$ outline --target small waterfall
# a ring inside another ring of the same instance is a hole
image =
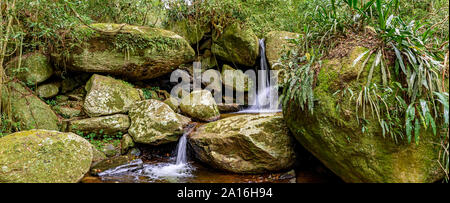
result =
[[[258,87],[256,95],[252,105],[248,108],[237,113],[271,113],[280,112],[281,109],[278,103],[277,87],[270,80],[270,69],[267,62],[265,51],[265,42],[264,38],[259,40],[260,54],[260,69],[258,72]]]

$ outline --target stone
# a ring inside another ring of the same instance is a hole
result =
[[[88,134],[93,133],[99,134],[97,133],[112,135],[119,133],[126,133],[130,125],[130,120],[128,116],[123,114],[115,114],[115,115],[99,117],[89,118],[77,120],[70,121],[69,126],[69,131],[74,133],[81,132]]]
[[[38,88],[36,90],[37,95],[41,98],[50,98],[55,96],[59,93],[60,83],[47,83],[49,84],[45,84],[38,86]]]
[[[189,116],[198,120],[208,122],[217,120],[221,116],[216,103],[210,91],[206,90],[198,90],[192,92],[188,95],[182,98],[180,105],[180,108],[183,113]]]
[[[63,60],[63,57],[56,53],[52,55],[61,67],[64,60],[66,68],[73,71],[119,75],[134,80],[142,80],[151,79],[162,76],[173,71],[181,64],[190,62],[194,60],[195,53],[193,49],[185,39],[179,35],[167,30],[143,26],[125,25],[106,23],[98,23],[89,25],[94,28],[108,32],[117,31],[116,35],[103,34],[99,32],[93,32],[89,27],[82,27],[86,32],[91,33],[86,41],[69,51],[70,55]]]
[[[226,65],[223,65],[221,74],[222,78],[222,82],[226,88],[228,88],[241,92],[247,92],[253,88],[254,84],[253,85],[253,80],[246,75],[242,70],[237,70],[225,64]]]
[[[130,149],[134,147],[135,145],[135,144],[132,138],[129,134],[126,134],[122,137],[121,142],[121,154],[126,154],[129,150]]]
[[[94,74],[91,78],[87,83],[85,88],[87,92],[84,102],[84,108],[86,113],[91,117],[115,114],[120,113],[125,113],[129,111],[130,106],[136,102],[141,100],[140,96],[139,91],[130,84],[120,80],[115,79],[110,77]]]
[[[431,183],[443,179],[443,172],[438,163],[439,152],[441,146],[435,144],[440,142],[440,135],[434,135],[429,131],[420,131],[420,143],[417,145],[413,143],[408,144],[406,140],[401,140],[397,143],[389,137],[384,138],[377,118],[370,116],[370,111],[368,106],[366,120],[365,133],[363,133],[361,124],[357,121],[355,111],[355,103],[350,94],[340,97],[335,94],[343,85],[354,90],[359,89],[361,85],[366,83],[370,68],[367,68],[361,72],[359,81],[358,76],[361,65],[365,58],[361,59],[356,66],[352,65],[356,58],[369,49],[355,46],[347,57],[325,60],[317,76],[316,86],[313,91],[315,100],[314,113],[302,111],[297,100],[290,100],[283,108],[283,112],[287,125],[298,141],[328,168],[346,182],[394,183],[425,182]],[[374,68],[372,81],[378,84],[382,82],[380,68]],[[365,64],[370,67],[374,61],[375,55]],[[390,71],[394,72],[392,66]]]
[[[201,161],[215,168],[236,173],[262,173],[282,170],[291,168],[295,162],[294,141],[290,135],[288,130],[281,115],[269,114],[263,115],[239,115],[226,118],[206,124],[200,127],[189,136],[189,142],[195,153],[195,157]]]
[[[169,23],[168,29],[178,34],[183,37],[192,45],[197,44],[203,37],[206,33],[210,32],[210,27],[206,24],[201,24],[194,21],[190,21],[186,19],[185,19]]]
[[[278,74],[278,79],[279,85],[287,81],[286,71],[286,67],[283,67],[279,62],[285,62],[281,60],[283,55],[289,54],[287,53],[296,46],[289,40],[295,39],[299,39],[300,35],[296,33],[289,32],[283,31],[272,31],[266,34],[265,41],[265,45],[266,57],[270,67],[270,69],[280,71]]]
[[[213,54],[221,59],[231,63],[235,63],[246,66],[254,66],[257,58],[259,54],[259,47],[258,38],[251,29],[237,23],[227,26],[224,31],[220,36],[217,36],[217,33],[213,34],[213,43],[211,49],[211,51]]]
[[[90,174],[96,176],[100,173],[105,171],[109,169],[115,168],[122,165],[126,164],[134,160],[137,157],[131,156],[115,156],[103,160],[93,165],[89,171]]]
[[[42,129],[51,130],[59,130],[59,120],[57,116],[50,107],[50,106],[36,96],[25,86],[18,82],[9,82],[4,84],[1,97],[2,101],[2,109],[11,109],[11,114],[14,124],[18,130]]]
[[[178,115],[166,104],[158,100],[150,99],[151,100],[146,100],[135,103],[128,113],[131,120],[131,124],[128,132],[136,143],[140,143],[154,145],[167,144],[165,143],[176,142],[183,132],[183,127]]]
[[[89,170],[93,157],[92,146],[88,141],[81,137],[72,133],[64,133],[55,131],[41,130],[31,130],[14,133],[1,138],[0,139],[0,182],[9,183],[78,183]]]
[[[112,157],[119,153],[120,153],[116,148],[114,145],[107,143],[102,146],[101,150],[106,156],[107,157]]]
[[[29,54],[25,55],[20,58],[21,62],[21,67],[18,67],[19,57],[17,57],[10,61],[6,66],[6,74],[11,77],[15,77],[30,86],[41,83],[45,81],[52,76],[53,72],[53,68],[50,63],[47,57],[41,53],[36,52]]]
[[[82,113],[81,109],[75,108],[64,106],[55,106],[51,108],[55,111],[55,112],[63,117],[68,119],[70,118],[77,117],[81,115],[82,115]]]

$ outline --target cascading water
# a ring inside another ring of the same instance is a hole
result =
[[[126,174],[138,177],[139,176],[145,176],[157,180],[165,180],[171,182],[177,182],[181,179],[191,177],[193,168],[187,161],[187,137],[193,130],[195,126],[190,128],[185,132],[179,140],[176,150],[176,158],[175,162],[152,164],[143,164],[141,159],[136,160],[128,164],[124,165],[99,173],[99,177],[105,177],[116,176]]]
[[[260,69],[258,72],[258,89],[256,94],[254,98],[253,104],[248,108],[237,113],[271,113],[280,112],[281,109],[278,103],[278,98],[276,82],[270,80],[271,75],[270,70],[268,66],[265,51],[265,46],[264,39],[259,39],[260,53]]]

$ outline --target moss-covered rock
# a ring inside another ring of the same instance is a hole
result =
[[[109,169],[115,168],[122,165],[126,164],[129,162],[133,161],[136,157],[132,156],[113,156],[115,157],[108,158],[101,161],[97,163],[92,165],[91,169],[89,171],[90,174],[96,176],[100,173],[105,171]]]
[[[186,19],[174,22],[170,22],[168,26],[168,29],[180,35],[186,39],[190,44],[197,44],[203,37],[206,33],[210,32],[210,27],[206,24],[201,24],[194,21],[190,21]]]
[[[226,88],[228,88],[241,92],[248,92],[253,86],[253,80],[246,75],[242,70],[238,70],[234,69],[228,65],[224,64],[226,65],[223,65],[221,74],[222,78],[222,82]]]
[[[367,115],[366,133],[362,133],[362,128],[356,118],[354,100],[350,99],[351,95],[347,94],[341,98],[337,97],[334,93],[341,88],[347,86],[355,90],[362,84],[366,83],[370,68],[365,69],[360,76],[360,80],[357,80],[360,64],[366,59],[361,59],[359,65],[351,66],[354,60],[368,49],[361,47],[355,47],[348,56],[341,59],[326,60],[317,76],[317,85],[314,90],[314,96],[317,101],[314,108],[314,113],[301,111],[298,102],[293,100],[283,107],[283,112],[287,125],[298,141],[329,168],[346,182],[433,182],[442,178],[443,174],[437,162],[440,146],[434,143],[439,143],[439,136],[435,136],[428,131],[421,132],[419,144],[408,144],[406,140],[402,140],[397,144],[390,138],[383,138],[382,131],[376,118]],[[381,83],[381,71],[377,67],[374,71],[372,81]],[[370,59],[366,66],[370,67],[374,59]],[[368,106],[366,115],[371,114]]]
[[[216,168],[237,173],[259,173],[282,170],[290,168],[295,161],[294,144],[294,140],[290,137],[288,129],[285,125],[282,116],[269,114],[270,115],[242,115],[230,117],[206,124],[197,129],[189,138],[190,143],[195,152],[195,156],[200,160]]]
[[[6,73],[8,76],[15,77],[22,81],[28,85],[34,85],[43,82],[52,76],[53,72],[53,69],[46,56],[40,53],[36,52],[24,56],[21,58],[17,57],[9,62],[6,67]],[[18,67],[20,59],[21,65],[22,66]]]
[[[60,65],[66,66],[69,70],[96,73],[104,73],[124,76],[136,80],[142,80],[155,78],[171,72],[176,69],[179,65],[192,61],[195,55],[194,51],[187,41],[182,37],[170,31],[142,26],[127,25],[123,26],[117,24],[99,23],[90,25],[94,28],[108,32],[117,31],[115,35],[106,34],[101,32],[96,32],[91,35],[89,39],[78,48],[71,50],[70,56],[65,59],[66,64],[62,62],[62,57],[52,54],[56,61],[60,61]],[[88,32],[91,28],[85,28]]]
[[[138,102],[130,109],[129,114],[131,121],[131,125],[128,132],[136,143],[140,143],[154,145],[158,145],[177,141],[183,130],[181,121],[175,112],[166,104],[157,100],[151,99]]]
[[[189,116],[198,120],[208,122],[217,120],[221,116],[216,103],[210,91],[206,90],[198,90],[191,92],[188,96],[183,97],[180,103],[180,108],[183,113]]]
[[[179,109],[180,101],[172,97],[167,98],[166,100],[162,101],[167,104],[167,106],[168,104],[170,108],[176,112],[179,112]]]
[[[213,54],[214,54],[223,60],[233,63],[235,63],[247,66],[252,66],[254,65],[259,54],[259,47],[258,38],[251,29],[237,23],[235,23],[225,28],[224,32],[220,34],[216,33],[213,34],[213,44],[211,50]]]
[[[58,114],[65,118],[71,118],[76,117],[82,115],[82,113],[81,109],[75,108],[64,106],[55,106],[51,108]]]
[[[87,140],[72,133],[63,133],[55,131],[39,130],[31,130],[14,133],[6,136],[0,139],[0,182],[31,183],[74,183],[79,181],[89,170],[93,156],[92,146]]]
[[[111,77],[101,76],[103,75],[94,74],[91,78],[86,84],[85,88],[87,92],[84,103],[84,108],[86,113],[91,117],[97,116],[108,115],[119,113],[125,113],[129,110],[130,106],[136,102],[141,100],[141,98],[138,90],[133,87],[132,85],[120,80],[115,79]]]
[[[48,105],[36,96],[27,88],[18,82],[10,82],[5,84],[4,85],[2,91],[2,108],[6,111],[10,110],[13,122],[15,122],[14,125],[20,130],[38,129],[55,130],[59,130],[58,123],[59,125],[59,120],[57,116],[50,107],[49,105]]]
[[[50,98],[55,96],[59,93],[60,83],[47,83],[49,84],[44,84],[39,86],[36,90],[37,95],[41,98]]]
[[[266,34],[265,41],[265,45],[266,57],[269,64],[272,70],[279,70],[278,77],[278,82],[282,83],[287,80],[286,75],[286,71],[283,66],[275,64],[279,62],[283,54],[287,54],[289,50],[295,47],[295,44],[289,41],[292,39],[298,39],[300,35],[296,33],[289,32],[283,31],[272,31]]]
[[[130,125],[130,120],[128,116],[123,114],[115,114],[115,115],[99,117],[90,118],[70,121],[69,126],[69,131],[75,133],[79,132],[88,133],[99,133],[111,135],[119,132],[126,133]]]
[[[135,145],[135,144],[132,138],[129,134],[126,134],[122,137],[121,142],[121,154],[125,154],[127,153],[129,149],[133,148]]]

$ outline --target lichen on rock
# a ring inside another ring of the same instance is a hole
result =
[[[196,90],[187,95],[183,97],[180,103],[180,107],[181,111],[189,116],[198,120],[208,122],[217,120],[221,116],[216,103],[210,91],[206,90]]]

